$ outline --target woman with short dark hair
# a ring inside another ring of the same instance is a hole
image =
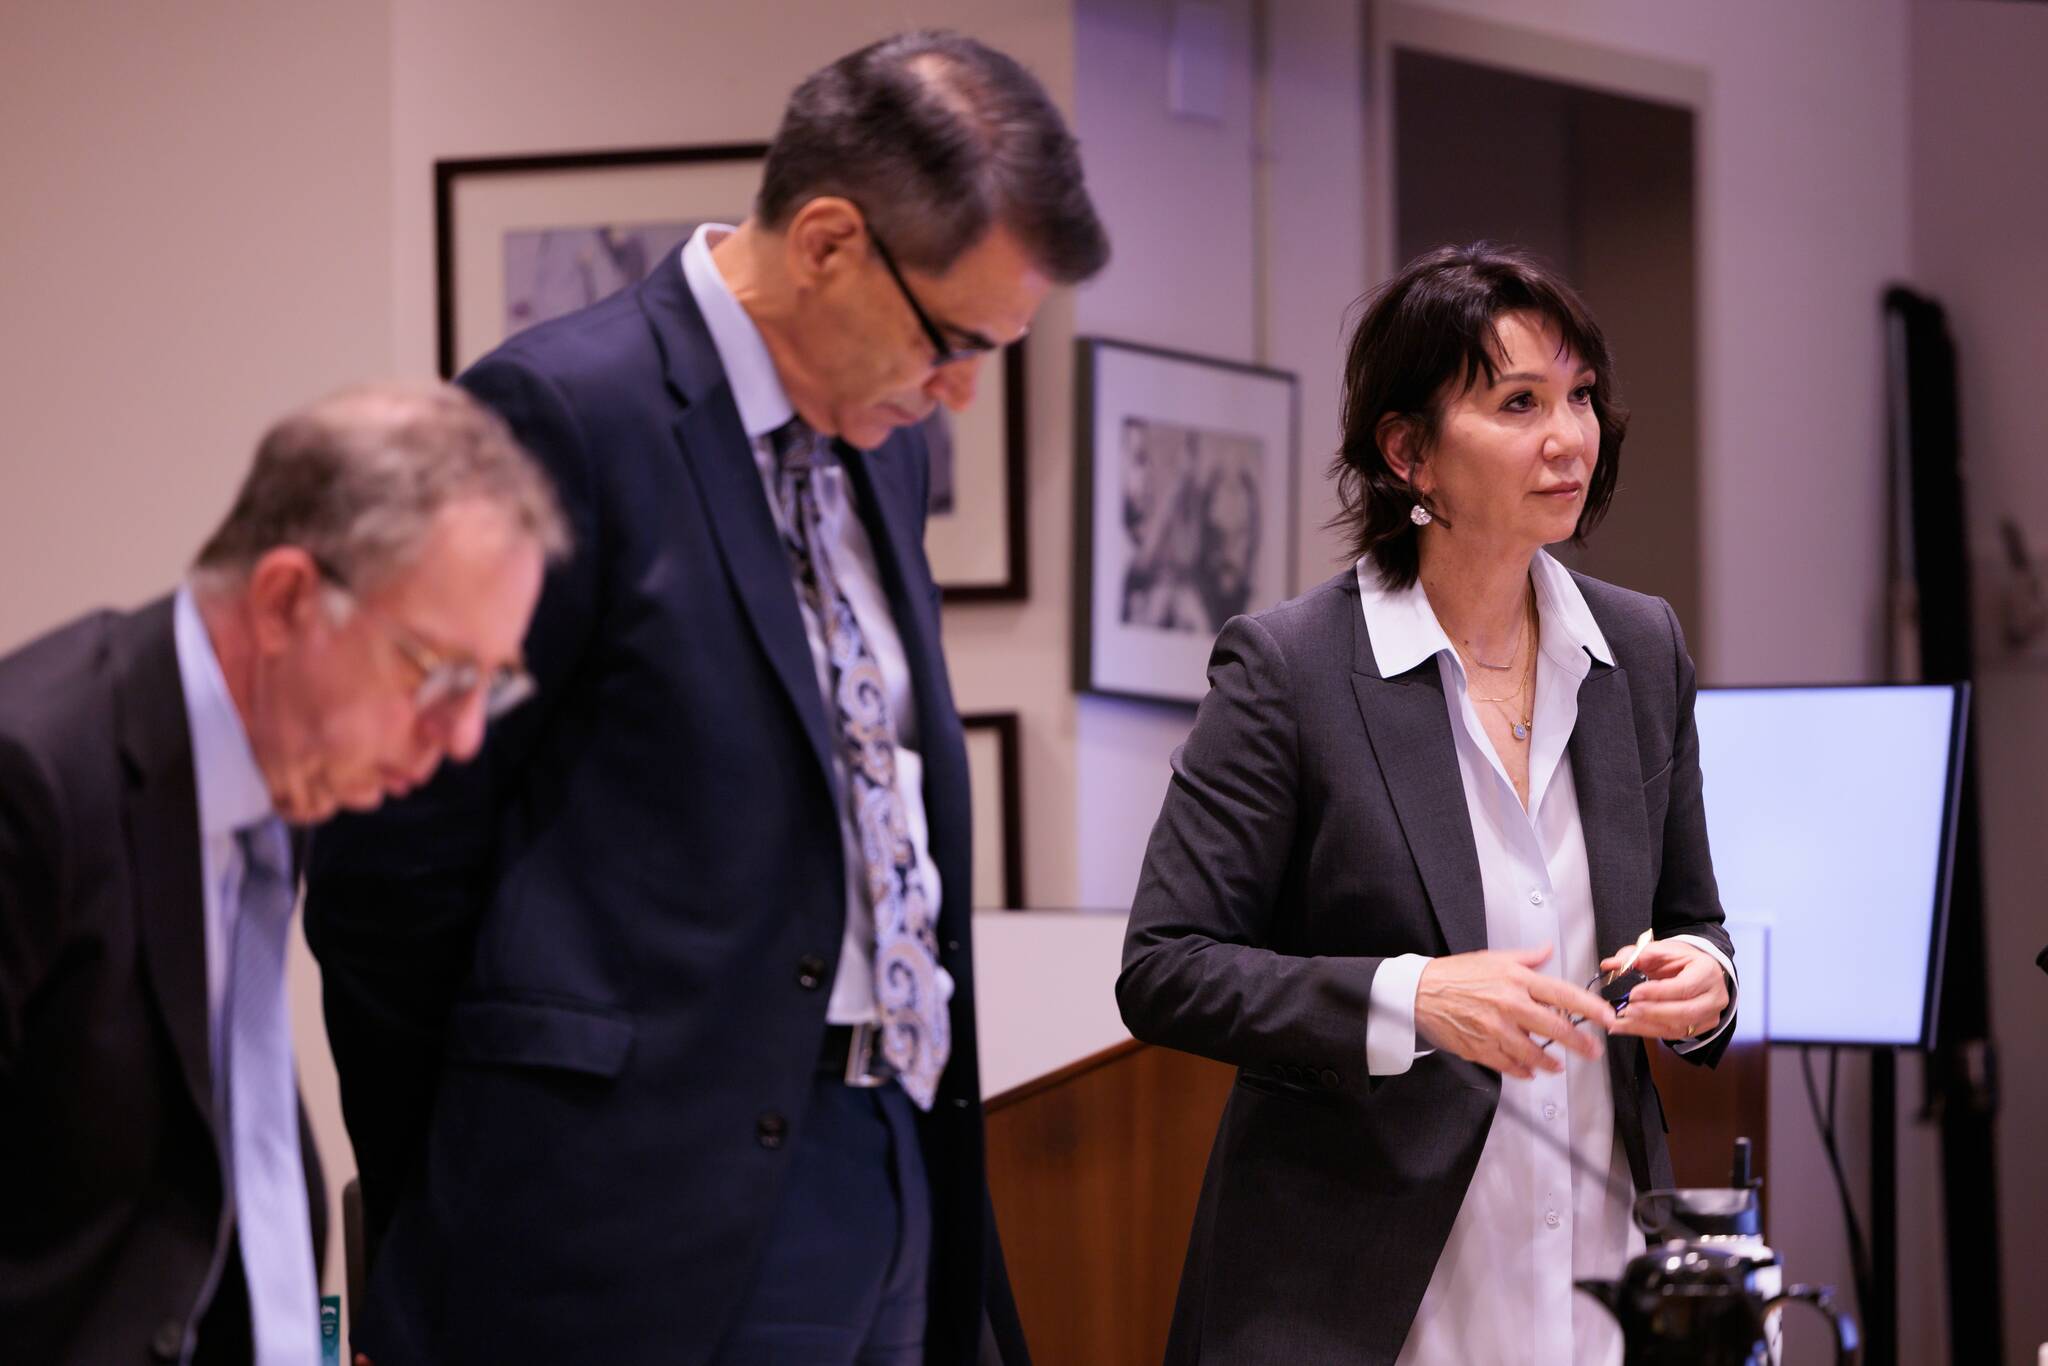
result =
[[[1672,1184],[1661,1111],[1642,1040],[1665,1039],[1692,1062],[1716,1062],[1733,1022],[1734,973],[1705,836],[1690,660],[1668,604],[1567,571],[1543,548],[1587,534],[1612,498],[1626,422],[1600,328],[1569,286],[1528,255],[1481,243],[1421,256],[1376,293],[1349,344],[1341,448],[1333,468],[1355,565],[1298,599],[1227,624],[1214,648],[1205,698],[1151,838],[1126,943],[1118,1000],[1134,1035],[1238,1066],[1201,1195],[1167,1354],[1171,1363],[1619,1363],[1611,1320],[1571,1288],[1574,1277],[1614,1275],[1643,1241],[1628,1219],[1632,1191]],[[1645,978],[1618,1010],[1585,986],[1628,962]]]

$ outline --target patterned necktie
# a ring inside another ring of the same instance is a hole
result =
[[[265,1366],[311,1366],[319,1356],[318,1294],[313,1265],[308,1197],[303,1168],[285,986],[285,960],[294,896],[288,837],[282,821],[275,816],[236,832],[244,865],[232,935],[225,1008],[231,1182],[257,1362]]]
[[[904,1090],[919,1107],[929,1110],[950,1051],[950,1019],[938,989],[938,952],[931,902],[918,869],[896,778],[896,734],[880,669],[820,544],[815,472],[830,451],[803,422],[794,420],[770,436],[779,461],[777,492],[784,516],[784,540],[797,584],[824,632],[829,678],[829,702],[846,761],[848,781],[846,796],[856,827],[875,932],[875,994],[882,1021],[882,1050]]]

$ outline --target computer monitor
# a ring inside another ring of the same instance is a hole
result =
[[[1927,1047],[1933,1043],[1961,770],[1968,685],[1901,685],[1701,689],[1696,708],[1708,832],[1723,907],[1730,918],[1763,924],[1765,1033],[1770,1042]]]

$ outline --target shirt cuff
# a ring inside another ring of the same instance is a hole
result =
[[[1366,1038],[1368,1073],[1377,1077],[1404,1074],[1416,1058],[1432,1050],[1416,1048],[1415,1005],[1421,972],[1432,960],[1427,955],[1405,954],[1384,959],[1375,972],[1370,990]]]
[[[1705,1046],[1717,1039],[1732,1025],[1736,1011],[1739,982],[1732,962],[1720,948],[1710,941],[1700,936],[1682,934],[1669,937],[1669,942],[1682,942],[1695,946],[1710,955],[1721,967],[1726,978],[1729,1001],[1715,1029],[1710,1033],[1694,1039],[1666,1041],[1674,1051],[1683,1054]]]

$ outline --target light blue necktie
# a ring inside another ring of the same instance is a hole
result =
[[[244,866],[231,942],[224,1023],[230,1138],[231,1184],[258,1366],[315,1366],[319,1359],[318,1294],[312,1258],[310,1218],[300,1142],[285,977],[288,932],[295,899],[288,838],[283,821],[274,817],[236,832]]]

